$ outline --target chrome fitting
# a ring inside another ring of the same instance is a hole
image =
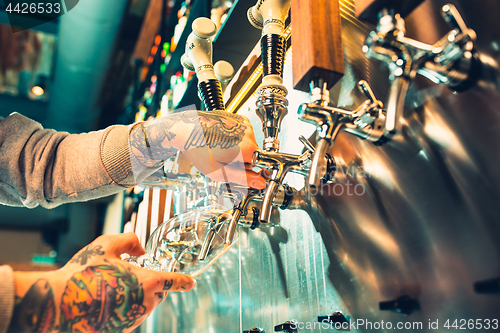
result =
[[[265,138],[263,144],[264,150],[271,151],[277,151],[279,148],[279,143],[278,136],[283,118],[287,115],[288,111],[287,106],[288,106],[288,102],[284,94],[278,93],[284,91],[279,87],[264,87],[259,90],[260,95],[256,103],[257,108],[256,113],[262,123],[262,128]],[[277,93],[271,93],[268,91],[274,91]]]

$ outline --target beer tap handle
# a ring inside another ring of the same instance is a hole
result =
[[[181,58],[181,63],[183,67],[191,71],[195,71],[198,79],[198,92],[208,111],[217,110],[225,110],[222,96],[222,89],[221,84],[216,76],[212,60],[212,54],[213,50],[212,41],[212,37],[217,33],[217,28],[214,22],[205,17],[201,17],[194,20],[192,26],[192,33],[187,37],[185,53]]]
[[[442,7],[442,16],[447,23],[454,29],[457,29],[460,33],[464,33],[466,34],[468,33],[470,29],[468,28],[460,14],[456,8],[456,7],[450,4],[447,4]]]
[[[341,27],[341,21],[339,5],[339,0],[291,0],[293,32],[292,37],[292,44],[294,49],[302,50],[294,54],[293,65],[293,80],[294,88],[300,90],[307,92],[311,92],[310,82],[319,79],[323,82],[316,84],[328,90],[344,76],[344,58]]]
[[[302,135],[299,136],[299,141],[301,141],[301,142],[310,153],[314,153],[315,152],[315,148],[309,140],[307,139]]]
[[[214,66],[215,75],[220,80],[222,93],[223,95],[229,82],[232,78],[234,75],[234,71],[235,73],[233,66],[228,62],[223,60],[219,60],[221,61],[216,62]]]
[[[358,83],[358,87],[359,89],[366,97],[371,103],[375,103],[378,102],[378,101],[373,92],[371,88],[366,81],[362,80],[361,79]]]

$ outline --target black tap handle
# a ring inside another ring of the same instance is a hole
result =
[[[500,278],[494,278],[496,279],[492,279],[484,281],[479,281],[474,283],[474,289],[476,293],[481,294],[489,294],[493,295],[495,294],[500,295]]]

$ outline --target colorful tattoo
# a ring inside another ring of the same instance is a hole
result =
[[[88,260],[93,256],[96,255],[102,255],[106,254],[102,251],[101,252],[102,247],[101,245],[97,245],[93,247],[90,245],[84,249],[77,253],[70,261],[70,263],[79,263],[82,265],[86,265]]]
[[[43,333],[54,331],[55,315],[54,292],[46,279],[41,279],[32,285],[26,294],[21,298],[16,298],[16,304],[8,333],[19,333],[31,332]]]
[[[138,283],[137,277],[128,269],[118,264],[114,265],[108,262],[106,264],[95,266],[90,266],[80,273],[75,274],[68,283],[62,296],[61,309],[61,324],[60,328],[62,332],[101,332],[105,333],[120,332],[134,325],[137,320],[145,314],[146,308],[143,304],[144,293],[142,285]]]

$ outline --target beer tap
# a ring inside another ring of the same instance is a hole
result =
[[[214,68],[215,75],[220,82],[221,84],[221,91],[223,96],[229,82],[232,78],[234,75],[234,69],[232,65],[228,62],[223,60],[219,60],[219,61],[215,63]]]
[[[227,62],[222,60],[217,62],[214,67],[212,63],[212,53],[213,51],[212,38],[217,32],[217,28],[214,22],[207,18],[201,17],[194,20],[192,26],[193,32],[187,37],[185,53],[181,58],[181,64],[188,70],[195,71],[198,79],[198,93],[200,98],[203,102],[207,111],[221,110],[225,110],[223,98],[221,81],[226,88],[228,82],[232,77],[234,73],[233,67]],[[211,205],[218,203],[217,193],[221,184],[204,177],[204,186],[206,194],[203,199],[204,205]]]
[[[294,88],[311,93],[311,103],[302,105],[298,112],[299,119],[317,126],[317,144],[315,148],[309,147],[312,157],[309,176],[306,182],[310,187],[318,187],[328,173],[329,166],[333,163],[331,158],[327,153],[339,131],[351,112],[329,107],[330,97],[329,89],[344,75],[343,49],[341,35],[341,22],[339,5],[338,1],[324,0],[292,0],[292,23],[294,27],[294,32],[291,43],[301,51],[294,55],[293,72]]]
[[[284,184],[280,184],[277,189],[275,198],[271,202],[271,207],[265,208],[262,204],[264,199],[262,190],[250,189],[233,211],[231,220],[226,233],[225,244],[228,245],[232,244],[237,226],[244,227],[249,227],[250,229],[254,229],[258,227],[263,223],[266,225],[270,225],[270,218],[274,213],[278,214],[275,208],[284,209],[299,209],[303,208],[301,205],[303,201],[300,193],[296,190],[289,186]],[[267,221],[261,221],[261,212],[263,209],[269,209],[269,215]]]
[[[389,69],[390,90],[386,105],[387,111],[383,140],[387,141],[396,133],[398,120],[402,117],[407,90],[410,82],[418,73],[435,83],[445,84],[454,91],[464,91],[478,82],[482,66],[478,53],[474,50],[475,32],[466,26],[457,9],[451,4],[443,5],[442,10],[442,16],[453,29],[433,46],[405,37],[405,22],[402,16],[408,14],[422,2],[422,0],[414,0],[407,2],[392,0],[387,1],[375,0],[368,7],[358,10],[360,19],[378,23],[376,30],[371,32],[367,38],[363,50],[367,57],[377,59],[386,63]]]
[[[198,93],[205,106],[207,111],[220,110],[225,110],[222,95],[222,90],[221,83],[216,76],[212,59],[213,48],[212,41],[212,37],[216,35],[217,29],[215,23],[207,18],[201,17],[194,20],[192,26],[192,33],[187,37],[185,52],[181,58],[181,63],[183,67],[191,71],[195,71],[198,79]]]
[[[263,74],[262,85],[258,88],[257,93],[256,112],[262,122],[265,137],[263,147],[264,151],[273,151],[275,152],[279,150],[279,141],[277,137],[281,126],[281,122],[288,112],[287,108],[288,104],[286,97],[288,92],[283,83],[283,71],[285,52],[285,38],[284,34],[285,22],[285,18],[288,12],[290,5],[290,0],[258,0],[255,6],[248,10],[248,19],[253,26],[262,30],[261,45],[261,50],[263,70]]]
[[[358,107],[354,110],[350,111],[345,109],[329,106],[326,98],[316,99],[315,102],[302,104],[299,108],[298,113],[299,119],[303,121],[317,126],[317,131],[318,141],[316,146],[313,150],[309,148],[313,153],[309,176],[307,184],[312,187],[319,186],[323,180],[328,182],[331,170],[333,170],[335,163],[332,158],[327,152],[330,147],[334,142],[340,130],[344,130],[363,139],[371,141],[377,145],[382,143],[383,130],[386,120],[386,112],[383,108],[383,103],[377,100],[367,82],[363,80],[358,82],[358,87],[367,99]],[[322,81],[316,81],[312,83],[313,101],[315,96],[328,96],[328,90],[324,88],[320,88]]]
[[[263,74],[262,84],[257,91],[256,113],[262,122],[264,135],[263,149],[254,154],[253,161],[256,166],[267,168],[271,171],[271,178],[265,191],[259,221],[265,223],[269,222],[273,201],[286,173],[291,170],[300,171],[309,156],[308,152],[300,156],[279,153],[279,143],[278,136],[283,118],[288,114],[287,90],[283,84],[283,71],[285,51],[284,21],[290,6],[290,0],[258,0],[255,6],[248,10],[248,19],[253,26],[262,30],[261,47]]]
[[[344,111],[329,107],[328,105],[330,100],[329,93],[326,82],[321,79],[314,79],[311,83],[312,104],[304,104],[299,107],[298,114],[299,119],[303,121],[317,126],[317,144],[314,149],[309,176],[307,182],[308,186],[319,186],[327,168],[328,159],[327,158],[327,153],[343,124],[343,117]]]

